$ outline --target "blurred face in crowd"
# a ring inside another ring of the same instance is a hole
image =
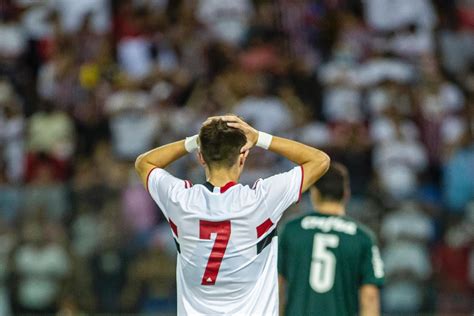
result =
[[[25,241],[38,247],[44,244],[46,240],[44,234],[44,230],[41,225],[41,224],[33,220],[31,220],[26,222],[22,230],[22,236]]]

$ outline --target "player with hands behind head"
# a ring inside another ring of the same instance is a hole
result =
[[[236,115],[210,117],[203,123],[199,134],[152,150],[139,156],[135,162],[136,169],[149,193],[162,211],[170,225],[177,248],[177,283],[178,315],[278,315],[277,241],[275,228],[283,213],[290,205],[298,201],[302,193],[324,174],[329,166],[329,158],[324,152],[298,142],[257,131]],[[298,165],[289,171],[256,181],[252,187],[237,183],[241,174],[250,151],[256,145],[281,155]],[[203,184],[193,185],[187,180],[178,179],[163,169],[181,157],[196,150],[198,158],[205,170],[207,181]]]

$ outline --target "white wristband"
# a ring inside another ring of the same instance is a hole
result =
[[[186,137],[184,145],[187,152],[191,153],[192,152],[198,149],[198,142],[197,142],[199,135],[196,134],[196,135],[188,137]]]
[[[272,141],[273,136],[267,133],[259,131],[258,134],[258,139],[256,145],[257,146],[262,148],[267,149],[269,148]]]

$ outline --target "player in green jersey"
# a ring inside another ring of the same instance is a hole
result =
[[[349,197],[349,181],[347,171],[342,165],[333,163],[326,174],[310,188],[311,200],[315,211],[288,222],[280,235],[278,266],[280,277],[280,313],[289,316],[321,315],[328,316],[360,315],[367,316],[380,315],[379,290],[384,278],[383,265],[373,233],[366,227],[345,216],[345,205]]]

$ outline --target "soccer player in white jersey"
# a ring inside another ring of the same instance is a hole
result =
[[[275,228],[283,213],[290,205],[298,201],[302,193],[326,172],[329,166],[329,158],[324,152],[297,142],[257,131],[237,116],[210,117],[202,126],[199,134],[152,150],[138,157],[135,166],[147,189],[164,214],[170,225],[177,248],[177,283],[178,315],[278,315],[277,241]],[[250,150],[253,146],[259,146],[281,155],[298,165],[289,171],[256,181],[252,187],[237,184]],[[199,160],[205,170],[207,180],[205,184],[192,185],[189,181],[176,178],[163,169],[171,163],[195,149]]]

